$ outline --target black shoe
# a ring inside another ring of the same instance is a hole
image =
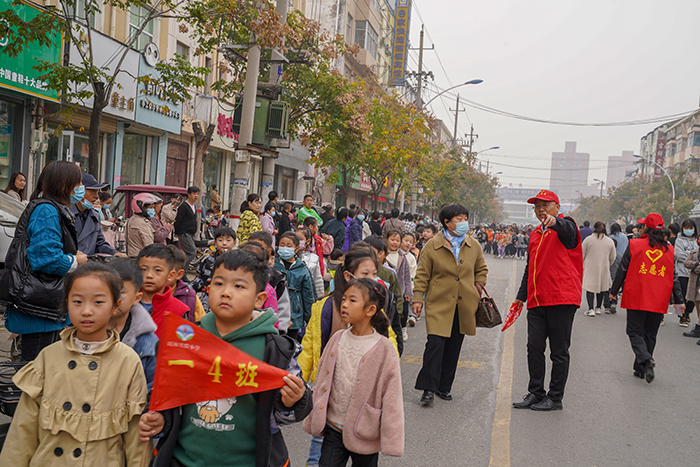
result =
[[[452,400],[452,396],[450,392],[443,392],[439,391],[435,393],[437,394],[436,395],[443,400],[450,401]]]
[[[434,393],[431,391],[424,391],[420,401],[421,406],[427,406],[431,405],[434,401]]]
[[[635,369],[634,373],[634,376],[640,378],[640,379],[644,379],[644,373],[640,371],[636,371]]]
[[[550,396],[546,396],[538,403],[530,405],[530,409],[537,411],[548,411],[561,410],[563,409],[563,405],[561,401],[556,401],[552,400]]]
[[[522,401],[518,402],[514,402],[512,405],[513,408],[521,409],[530,408],[531,404],[539,403],[542,399],[531,393],[529,393],[525,396],[524,396]]]
[[[654,371],[655,363],[653,359],[651,359],[645,363],[644,370],[644,376],[647,383],[651,383],[654,379],[655,376]]]
[[[700,345],[700,340],[698,340],[697,343],[697,345]]]
[[[696,338],[700,338],[700,325],[696,324],[691,331],[682,333],[684,334],[682,335],[686,337]]]

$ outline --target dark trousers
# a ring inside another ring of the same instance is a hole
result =
[[[178,235],[179,239],[180,247],[186,254],[186,260],[184,269],[185,271],[185,277],[189,269],[190,262],[195,258],[196,254],[196,246],[195,241],[193,235],[183,233]]]
[[[549,340],[550,356],[552,363],[549,391],[549,396],[556,401],[562,400],[569,370],[570,357],[569,352],[573,322],[577,305],[557,305],[551,306],[537,307],[529,310],[527,315],[528,329],[527,355],[530,379],[528,388],[529,392],[541,398],[547,394],[544,387],[545,373],[546,369],[545,356],[546,341]]]
[[[665,314],[636,310],[627,310],[627,325],[626,332],[629,338],[635,357],[635,361],[633,367],[634,371],[644,371],[643,364],[652,359],[657,337],[658,329]]]
[[[51,331],[53,332],[21,334],[21,357],[23,361],[34,361],[42,349],[60,340],[60,331]]]
[[[678,277],[680,283],[682,296],[685,298],[689,283],[689,277],[682,277]],[[690,301],[685,301],[686,307],[683,317],[686,318],[690,317],[694,309],[694,302]],[[671,297],[671,303],[673,303],[673,297]]]
[[[378,464],[378,453],[365,455],[355,453],[350,451],[344,446],[342,438],[342,432],[326,424],[325,433],[321,450],[321,455],[319,463],[319,467],[346,467],[348,459],[352,458],[352,467],[376,467]]]
[[[447,338],[440,336],[429,334],[427,340],[423,358],[422,367],[418,375],[415,388],[420,390],[436,392],[450,392],[454,379],[464,336],[460,331],[458,310],[455,308],[453,323],[450,337]]]
[[[603,304],[605,295],[609,292],[603,292],[597,293],[586,291],[586,296],[589,309],[600,308]],[[596,307],[594,307],[594,297],[596,300]]]

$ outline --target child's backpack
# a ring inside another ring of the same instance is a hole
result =
[[[400,357],[403,353],[403,349],[404,345],[403,340],[403,333],[401,323],[401,318],[398,312],[397,302],[398,298],[394,293],[385,288],[386,296],[384,311],[396,336],[397,345],[397,349]],[[404,313],[408,313],[408,310],[404,310]]]

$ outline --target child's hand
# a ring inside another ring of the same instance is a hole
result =
[[[164,416],[159,412],[148,412],[141,415],[139,422],[139,436],[141,441],[144,442],[148,441],[151,437],[155,436],[163,430],[164,426]]]
[[[303,397],[306,389],[303,380],[296,376],[290,374],[283,378],[286,383],[287,384],[280,389],[281,396],[281,400],[284,406],[289,408],[293,406]]]

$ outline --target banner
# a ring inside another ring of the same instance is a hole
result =
[[[657,143],[656,152],[654,156],[654,161],[656,162],[653,167],[654,171],[654,178],[659,178],[663,176],[663,172],[661,168],[663,165],[665,158],[665,153],[666,139],[661,136],[657,136]]]
[[[159,411],[199,402],[222,399],[279,388],[285,385],[283,378],[290,373],[258,360],[234,347],[230,344],[186,320],[167,312],[162,324],[151,400],[150,410]]]
[[[410,21],[410,9],[411,5],[410,0],[396,0],[396,13],[394,26],[391,73],[389,81],[389,85],[394,86],[404,86],[405,82],[406,64],[408,60]]]

